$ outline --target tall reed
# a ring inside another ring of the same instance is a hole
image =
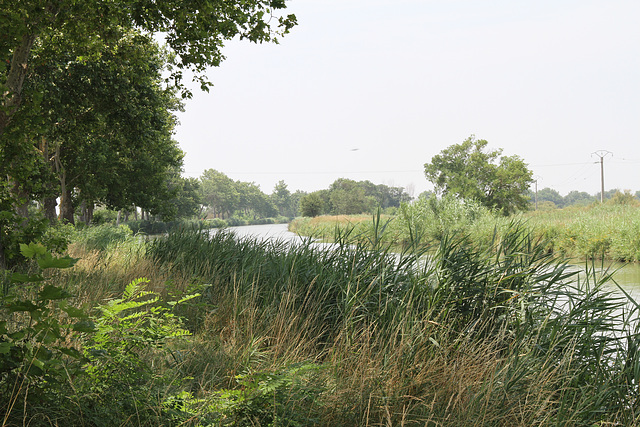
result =
[[[444,234],[437,249],[425,257],[426,248],[415,242],[400,254],[392,253],[378,233],[385,231],[380,221],[372,234],[355,239],[349,231],[338,233],[333,251],[320,248],[310,241],[293,247],[285,243],[238,239],[228,232],[209,236],[197,230],[185,230],[153,243],[148,252],[158,265],[184,271],[209,284],[205,302],[215,309],[203,325],[202,333],[217,335],[216,354],[226,353],[226,366],[233,370],[269,368],[306,359],[327,367],[318,381],[331,392],[323,392],[318,416],[325,424],[352,425],[404,424],[463,425],[590,425],[595,421],[635,424],[638,383],[636,308],[623,296],[603,290],[602,285],[609,277],[598,277],[593,269],[586,278],[547,251],[547,243],[535,237],[520,224],[512,223],[504,234],[485,250],[470,244],[467,236]],[[200,379],[201,392],[205,393],[207,379]],[[231,351],[237,345],[245,351]],[[189,362],[197,367],[197,357]]]
[[[415,236],[398,249],[384,237],[394,226],[378,214],[366,229],[344,228],[335,233],[332,247],[318,245],[309,239],[300,244],[237,237],[227,230],[213,233],[200,229],[181,229],[149,242],[132,238],[97,251],[78,245],[73,250],[84,257],[74,269],[50,277],[92,307],[118,302],[129,276],[148,276],[150,288],[162,295],[200,293],[182,309],[171,310],[171,317],[181,315],[193,335],[167,344],[167,353],[146,352],[134,330],[125,333],[139,346],[134,359],[149,375],[139,376],[132,370],[132,389],[143,391],[129,397],[119,376],[109,375],[111,382],[75,376],[66,384],[49,388],[60,407],[25,407],[21,422],[45,425],[47,419],[69,419],[69,425],[98,425],[100,413],[123,425],[317,425],[548,426],[639,425],[640,374],[638,305],[627,296],[602,285],[611,278],[587,264],[583,274],[548,251],[548,243],[516,220],[502,225],[484,245],[476,245],[463,228],[455,232],[444,231],[435,246],[426,246],[417,228],[407,234]],[[122,321],[150,320],[140,323],[147,333],[157,326],[152,312],[130,313],[124,304]],[[118,410],[110,414],[99,396],[121,396]],[[128,349],[126,342],[112,341],[114,347]],[[68,344],[82,348],[83,340]],[[89,389],[90,395],[72,391]],[[70,392],[65,400],[60,389]]]

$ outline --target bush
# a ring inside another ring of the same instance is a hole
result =
[[[103,208],[99,208],[94,211],[93,216],[91,223],[95,225],[99,225],[106,224],[110,223],[115,224],[117,217],[117,211],[109,209]]]
[[[130,228],[125,225],[120,225],[118,226],[107,224],[89,227],[82,230],[78,231],[74,239],[88,250],[105,250],[110,245],[125,241],[131,238],[133,234]]]
[[[198,296],[189,294],[176,301],[162,302],[158,294],[144,290],[145,279],[134,280],[126,286],[122,298],[112,299],[98,307],[93,317],[87,310],[71,305],[72,295],[62,287],[52,285],[42,270],[70,268],[77,260],[67,257],[55,258],[40,244],[32,244],[21,246],[22,254],[37,265],[31,274],[14,273],[10,277],[10,286],[4,288],[0,300],[0,381],[0,417],[5,425],[36,425],[125,425],[134,417],[139,425],[166,425],[172,416],[162,411],[164,399],[171,396],[172,384],[177,384],[173,368],[163,368],[171,343],[189,335],[174,312],[176,306]]]

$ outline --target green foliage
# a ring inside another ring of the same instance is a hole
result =
[[[49,269],[64,269],[73,266],[76,260],[69,257],[53,257],[42,244],[20,244],[21,253],[25,258],[35,261],[37,268],[29,273],[13,273],[8,278],[8,286],[4,286],[0,302],[0,369],[0,394],[6,397],[0,406],[0,412],[8,416],[14,410],[21,411],[15,406],[21,396],[28,403],[40,403],[47,398],[48,387],[64,384],[70,376],[78,373],[78,365],[69,364],[70,360],[78,362],[83,360],[81,353],[69,343],[82,332],[91,331],[92,327],[86,312],[69,304],[71,294],[61,287],[46,283],[43,271]]]
[[[579,192],[574,190],[568,193],[564,198],[564,206],[587,206],[593,204],[596,199],[595,197],[585,192]]]
[[[297,214],[298,208],[297,204],[298,200],[296,200],[288,189],[286,183],[282,180],[276,184],[270,197],[276,207],[277,207],[279,215],[291,218],[295,217]]]
[[[379,208],[385,210],[399,207],[401,203],[408,202],[412,198],[400,187],[390,187],[383,184],[376,185],[368,181],[356,181],[343,178],[339,178],[330,185],[329,189],[317,191],[303,196],[300,200],[300,211],[303,216],[313,217],[325,214],[342,215],[369,214]]]
[[[532,203],[534,203],[537,197],[539,209],[541,204],[541,203],[546,201],[553,203],[555,207],[561,208],[565,206],[565,201],[558,191],[545,187],[537,192],[537,195],[530,191],[529,197],[530,197]]]
[[[173,378],[171,369],[166,370],[166,377],[153,366],[171,353],[168,345],[189,335],[175,312],[176,307],[199,295],[186,295],[177,300],[162,302],[158,294],[143,289],[147,279],[136,279],[126,286],[122,298],[112,299],[97,307],[97,315],[91,316],[87,310],[78,308],[71,303],[72,295],[62,287],[51,284],[51,275],[44,272],[50,269],[61,270],[73,266],[76,260],[69,257],[54,257],[41,244],[20,245],[23,256],[34,261],[34,269],[27,273],[14,273],[8,276],[0,302],[0,394],[5,397],[0,404],[0,415],[7,426],[23,420],[40,416],[43,410],[48,421],[55,423],[65,420],[65,425],[108,425],[121,424],[134,414],[142,423],[151,422],[156,425],[165,414],[157,414],[156,409],[162,406],[157,397],[149,397],[167,389]],[[77,419],[67,419],[76,411],[81,416]]]
[[[622,192],[617,189],[613,196],[607,200],[607,203],[615,205],[624,205],[633,206],[637,207],[640,206],[640,202],[635,196],[631,194],[630,190],[626,190]]]
[[[612,198],[604,204],[597,204],[581,208],[568,208],[545,212],[531,212],[526,215],[530,224],[534,228],[537,235],[544,236],[548,243],[549,249],[565,256],[577,258],[600,258],[624,261],[640,261],[640,215],[634,201],[622,195],[621,199]],[[624,203],[616,203],[620,199]]]
[[[77,232],[74,241],[83,245],[86,249],[93,250],[104,250],[110,245],[120,243],[132,238],[133,236],[132,230],[126,225],[120,224],[122,225],[117,226],[109,224],[104,224],[85,228]]]
[[[93,216],[91,223],[95,225],[101,225],[109,223],[115,223],[117,219],[118,213],[111,209],[103,208],[99,208],[94,211]]]
[[[427,242],[438,242],[447,234],[471,234],[473,229],[482,218],[494,218],[490,211],[478,202],[473,200],[463,200],[449,194],[441,198],[434,196],[427,198],[422,197],[410,204],[403,204],[400,211],[400,226],[404,229],[409,231],[412,236],[419,236]]]
[[[200,195],[202,202],[210,209],[206,214],[223,219],[228,219],[233,216],[237,217],[242,216],[253,219],[273,217],[277,215],[278,211],[272,199],[261,191],[257,184],[232,180],[223,173],[209,168],[209,170],[204,171],[200,179]],[[232,220],[229,225],[243,225]]]
[[[144,289],[144,284],[150,282],[145,277],[133,281],[126,286],[122,298],[113,299],[97,308],[100,314],[94,319],[96,331],[85,346],[85,354],[89,361],[86,370],[94,383],[94,387],[100,392],[109,387],[115,387],[118,394],[122,387],[131,387],[148,380],[152,369],[141,356],[150,349],[164,348],[171,340],[189,335],[188,331],[182,328],[179,319],[172,311],[173,307],[196,297],[197,295],[186,296],[177,301],[172,301],[162,305],[158,294]]]
[[[143,278],[133,280],[127,285],[121,298],[112,299],[96,308],[98,313],[91,318],[96,330],[83,341],[83,352],[86,362],[83,366],[83,380],[76,384],[77,391],[82,397],[79,402],[83,409],[83,417],[93,425],[111,425],[122,424],[133,416],[142,424],[157,425],[172,417],[171,412],[160,409],[173,397],[171,385],[179,386],[182,380],[175,378],[174,366],[165,367],[166,360],[174,355],[172,346],[184,340],[191,333],[183,328],[181,319],[174,313],[177,307],[198,296],[197,294],[186,295],[177,300],[164,302],[157,293],[145,290],[145,285],[150,280]]]
[[[364,188],[355,181],[347,179],[341,178],[332,183],[329,189],[329,198],[333,215],[342,214],[349,215],[367,213],[372,211],[375,204],[373,197],[367,196]]]
[[[325,389],[318,385],[318,381],[314,377],[322,366],[310,363],[301,363],[292,365],[273,372],[265,371],[252,372],[235,376],[240,389],[228,389],[218,391],[211,409],[219,416],[218,425],[239,426],[252,426],[256,425],[267,426],[305,426],[318,422],[316,418],[319,407],[317,400]]]
[[[524,162],[517,156],[501,156],[502,150],[484,151],[489,143],[485,140],[477,140],[473,135],[460,144],[450,146],[439,154],[433,157],[430,163],[425,163],[425,175],[434,185],[437,191],[443,194],[452,194],[467,200],[477,200],[488,208],[497,210],[506,215],[522,210],[528,210],[528,194],[529,185],[533,182],[532,173]]]
[[[317,192],[313,192],[302,197],[300,201],[300,209],[302,216],[309,217],[314,217],[318,216],[323,213],[325,203],[321,195]]]

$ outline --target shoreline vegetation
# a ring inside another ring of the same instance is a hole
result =
[[[394,223],[378,215],[364,233],[337,231],[335,250],[327,251],[308,243],[293,247],[282,242],[235,237],[231,232],[205,233],[199,228],[176,228],[166,236],[147,241],[127,233],[91,233],[91,228],[76,232],[67,257],[53,256],[38,244],[22,245],[22,254],[31,260],[28,272],[4,277],[0,351],[0,384],[2,425],[263,426],[354,425],[503,426],[570,426],[639,425],[640,359],[637,303],[601,286],[609,278],[592,268],[581,276],[528,227],[517,221],[503,222],[499,237],[480,245],[466,234],[441,230],[436,243],[425,238],[428,222],[414,222],[400,254],[396,255]],[[464,209],[441,205],[441,219],[483,218],[484,213],[467,204]],[[481,229],[478,221],[453,230]],[[593,207],[591,215],[603,215]]]
[[[393,215],[380,215],[386,226],[386,243],[401,248],[417,238],[424,245],[437,245],[445,233],[462,234],[480,248],[485,248],[509,230],[514,222],[521,223],[530,230],[533,237],[544,242],[546,250],[564,258],[583,259],[595,259],[625,262],[640,262],[640,209],[636,203],[626,203],[615,198],[604,204],[593,204],[588,206],[540,211],[531,211],[506,217],[494,214],[477,203],[446,197],[439,199],[433,198],[422,198],[410,205],[404,205]],[[375,222],[370,215],[331,215],[309,218],[297,218],[290,223],[289,230],[303,236],[310,236],[328,241],[332,239],[337,230],[343,234],[347,232],[354,236],[365,235],[373,229]]]

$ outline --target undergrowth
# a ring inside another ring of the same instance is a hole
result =
[[[640,370],[638,353],[637,306],[627,295],[606,290],[602,285],[611,278],[586,265],[583,275],[548,251],[548,243],[515,221],[481,245],[473,244],[469,234],[443,231],[432,247],[424,244],[416,227],[402,246],[391,245],[392,224],[377,215],[366,229],[343,228],[333,237],[333,247],[319,246],[310,239],[298,245],[248,238],[240,239],[229,232],[208,233],[199,229],[181,229],[152,241],[130,239],[102,250],[76,243],[70,253],[82,259],[69,268],[40,273],[43,263],[21,276],[11,276],[3,298],[0,347],[2,400],[3,425],[68,425],[301,426],[314,425],[547,426],[637,425]],[[50,339],[41,324],[60,329]],[[48,256],[38,248],[31,258]]]

